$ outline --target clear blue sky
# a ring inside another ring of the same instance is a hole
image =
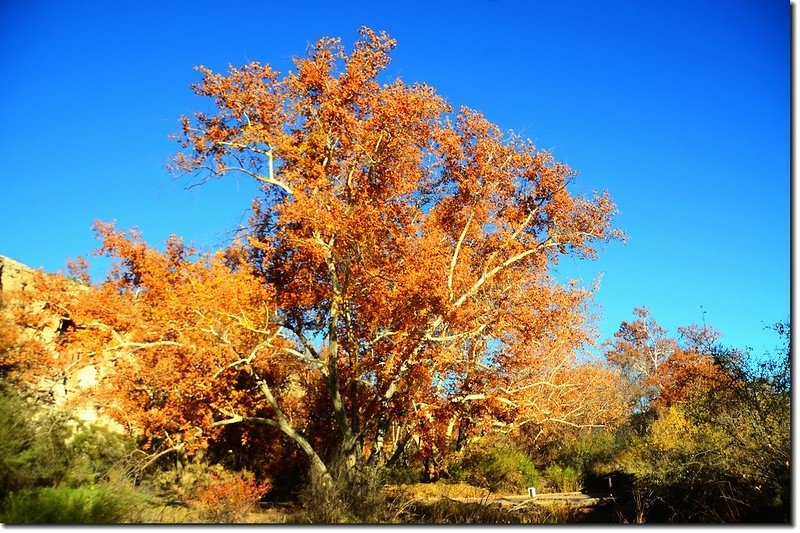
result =
[[[608,188],[622,212],[616,221],[629,235],[628,245],[607,245],[596,263],[564,261],[559,276],[579,275],[589,284],[598,271],[605,271],[598,299],[603,308],[601,335],[609,337],[634,306],[647,305],[668,329],[703,319],[723,331],[725,345],[751,346],[759,352],[778,343],[763,327],[790,315],[789,3],[772,0],[638,2],[481,0],[444,2],[208,2],[49,2],[31,1],[3,2],[0,8],[0,254],[49,271],[63,270],[66,259],[91,252],[95,245],[90,228],[94,219],[117,220],[119,228],[140,227],[149,243],[160,243],[172,232],[209,249],[219,245],[239,222],[255,192],[251,183],[232,179],[185,191],[163,168],[178,146],[166,136],[178,130],[178,117],[208,105],[187,87],[199,77],[192,67],[202,63],[216,70],[258,59],[286,72],[293,56],[304,55],[307,46],[321,36],[339,36],[351,44],[361,24],[386,31],[399,41],[387,75],[431,84],[455,106],[466,105],[479,110],[502,128],[522,134],[581,172],[572,190],[581,193]]]

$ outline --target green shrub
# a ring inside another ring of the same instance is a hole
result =
[[[627,439],[624,431],[613,432],[605,430],[598,430],[580,434],[576,436],[570,435],[542,450],[537,450],[537,456],[543,465],[550,465],[555,464],[571,467],[578,471],[587,473],[592,472],[598,473],[605,472],[626,445]]]
[[[446,467],[446,478],[449,483],[459,483],[466,480],[467,476],[467,472],[463,458],[459,458],[451,461]]]
[[[463,462],[463,468],[466,472],[465,480],[474,485],[487,488],[492,492],[523,492],[527,487],[535,486],[538,480],[538,473],[531,459],[521,450],[509,444],[502,443],[494,447],[474,447],[466,453]]]
[[[768,478],[760,478],[755,475],[758,470],[750,470],[748,462],[757,451],[743,443],[747,432],[753,431],[755,424],[742,424],[735,434],[732,428],[728,431],[709,416],[701,418],[684,407],[675,405],[661,411],[644,436],[631,440],[629,446],[618,459],[618,469],[633,475],[632,495],[634,511],[625,518],[632,522],[720,523],[725,522],[774,522],[789,521],[789,501],[781,496],[788,493],[788,464],[787,471],[786,492],[781,491],[780,483],[767,483]],[[733,404],[722,407],[731,410],[739,406]],[[736,416],[753,416],[752,413],[734,414]],[[765,428],[754,428],[761,432]]]
[[[106,479],[110,470],[134,448],[131,438],[96,427],[77,423],[64,414],[46,409],[23,397],[5,384],[0,381],[0,420],[4,421],[0,426],[0,503],[9,493],[37,487],[50,487],[62,485],[76,486]]]
[[[581,490],[581,475],[580,471],[570,467],[565,468],[558,465],[551,465],[545,469],[544,474],[548,484],[554,492],[572,492]]]
[[[56,415],[46,414],[12,390],[0,384],[0,418],[3,422],[0,426],[0,501],[10,492],[40,485],[51,485],[60,483],[66,477],[69,466],[69,456],[66,442],[70,432],[65,420]]]
[[[420,473],[419,469],[409,466],[394,466],[385,468],[383,472],[383,477],[386,483],[395,485],[410,484],[418,483],[420,480]]]
[[[104,485],[91,485],[75,488],[65,486],[23,490],[9,494],[4,503],[1,521],[11,524],[105,524],[118,523],[124,520],[128,514],[131,501],[124,495]]]
[[[63,481],[74,486],[85,483],[91,483],[102,480],[108,480],[110,472],[117,470],[130,456],[135,449],[135,442],[131,437],[119,434],[98,426],[80,424],[72,429],[72,435],[66,445],[68,464]]]

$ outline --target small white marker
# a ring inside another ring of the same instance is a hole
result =
[[[536,495],[536,491],[535,487],[529,487],[528,489],[529,497],[535,497]]]

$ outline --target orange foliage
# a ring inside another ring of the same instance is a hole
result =
[[[648,307],[634,308],[634,315],[638,318],[632,322],[623,321],[614,336],[613,344],[607,352],[606,356],[609,362],[619,367],[635,379],[644,380],[656,373],[660,365],[672,355],[678,348],[677,342],[671,338],[667,337],[666,332],[651,316]]]
[[[0,297],[0,376],[5,377],[8,373],[16,370],[22,359],[19,355],[21,351],[21,342],[19,330],[7,311],[5,310],[2,297]]]
[[[665,408],[687,401],[695,393],[721,386],[725,381],[725,374],[708,352],[719,337],[719,333],[709,327],[693,325],[679,328],[683,343],[668,336],[666,331],[651,317],[648,308],[635,308],[634,313],[638,319],[632,322],[622,322],[606,354],[607,360],[627,374],[630,380],[641,388],[640,392],[658,408]]]
[[[414,435],[430,453],[465,435],[485,430],[603,424],[621,414],[612,370],[578,363],[575,353],[594,337],[584,317],[593,292],[573,284],[560,285],[548,272],[561,256],[595,257],[595,243],[623,237],[610,223],[616,209],[605,192],[592,198],[574,197],[566,188],[577,173],[527,141],[508,137],[476,111],[465,109],[456,114],[428,85],[378,81],[395,43],[385,35],[365,29],[349,56],[337,39],[322,39],[283,78],[269,66],[252,63],[223,75],[200,66],[203,80],[194,86],[196,94],[213,98],[218,111],[183,118],[182,151],[174,167],[201,180],[243,173],[260,183],[264,194],[253,202],[250,225],[242,231],[247,243],[201,258],[173,237],[162,253],[145,245],[135,233],[127,235],[98,223],[103,252],[120,260],[110,279],[88,295],[61,302],[75,326],[62,340],[87,352],[119,353],[114,399],[118,415],[150,436],[177,435],[190,446],[201,445],[225,424],[251,420],[276,427],[313,457],[321,438],[375,461],[383,461]]]
[[[200,485],[195,496],[187,499],[187,503],[200,511],[210,522],[222,522],[245,521],[248,514],[257,511],[256,505],[262,496],[270,490],[270,483],[257,483],[251,474],[239,472],[235,473],[228,473],[221,468],[212,468],[207,479]]]

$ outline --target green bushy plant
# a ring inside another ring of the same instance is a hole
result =
[[[420,470],[411,466],[404,465],[402,466],[398,466],[388,467],[383,470],[383,478],[387,484],[398,485],[419,483],[421,474]]]
[[[466,480],[467,474],[463,457],[458,457],[448,463],[445,470],[446,472],[446,478],[449,483],[459,483]]]
[[[575,492],[581,490],[581,471],[571,467],[563,467],[559,465],[551,465],[544,470],[544,477],[554,492]]]
[[[108,480],[111,472],[118,469],[130,456],[136,448],[134,440],[129,436],[114,432],[102,427],[80,424],[76,424],[72,429],[72,433],[66,444],[68,459],[68,467],[65,477],[65,482],[74,485]]]
[[[52,487],[60,485],[77,486],[107,479],[109,472],[134,449],[134,443],[129,437],[111,432],[102,428],[79,423],[71,419],[65,414],[43,408],[31,400],[22,396],[4,384],[0,382],[0,420],[5,421],[0,426],[0,502],[11,492],[40,487]]]
[[[133,442],[127,437],[100,428],[79,423],[63,413],[45,408],[21,394],[4,382],[0,382],[0,417],[4,422],[0,426],[0,505],[5,523],[112,523],[120,520],[134,503],[126,479],[111,484],[98,482],[108,481],[118,462],[133,450]]]
[[[571,468],[582,473],[604,473],[625,446],[627,442],[627,436],[624,430],[611,431],[604,429],[599,429],[575,434],[566,434],[563,438],[550,443],[547,447],[536,449],[536,456],[541,467],[555,464]]]
[[[477,443],[466,452],[461,467],[466,473],[464,477],[465,481],[474,485],[487,488],[492,492],[522,492],[526,488],[537,484],[539,475],[532,461],[525,452],[508,442],[485,442]]]
[[[60,483],[66,477],[69,466],[69,456],[66,442],[70,432],[63,418],[58,416],[44,413],[33,404],[7,387],[0,385],[0,419],[5,420],[0,426],[0,501],[11,492],[40,485],[50,485]]]
[[[131,508],[131,501],[122,493],[104,485],[88,485],[75,488],[63,485],[58,487],[48,487],[33,489],[27,489],[9,494],[4,502],[1,521],[11,524],[107,524],[118,523],[126,519]]]

